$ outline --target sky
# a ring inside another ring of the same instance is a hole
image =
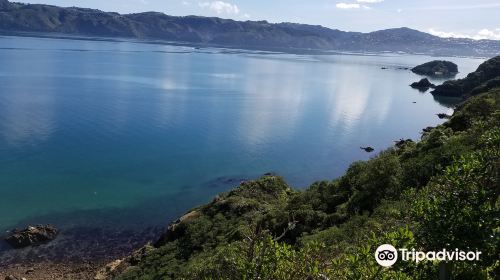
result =
[[[83,1],[71,0],[16,0],[16,2],[24,2],[50,4],[61,6],[76,6],[125,13],[155,11],[178,16],[192,15],[213,16],[238,20],[266,20],[270,22],[290,22],[320,25],[340,30],[366,32],[390,28],[403,27],[408,27],[443,37],[463,37],[475,39],[493,39],[500,40],[500,0],[224,0],[220,1],[202,0],[87,0]]]

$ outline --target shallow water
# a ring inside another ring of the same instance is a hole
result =
[[[269,171],[282,175],[293,187],[302,188],[317,180],[334,178],[342,174],[352,161],[368,159],[372,155],[360,150],[360,146],[374,146],[378,152],[400,138],[418,139],[422,128],[440,123],[435,113],[452,112],[445,101],[441,104],[429,94],[413,90],[407,85],[422,78],[399,67],[410,67],[436,58],[408,55],[298,55],[170,46],[132,42],[113,42],[0,36],[0,231],[30,223],[54,223],[64,228],[88,227],[143,228],[165,225],[173,218],[192,207],[209,200],[216,194],[237,185],[239,181],[257,177]],[[484,60],[467,58],[446,58],[459,64],[460,77],[474,70]]]

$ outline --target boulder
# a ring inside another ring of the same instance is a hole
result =
[[[367,146],[369,147],[361,147],[359,148],[369,153],[373,152],[374,150],[374,148]]]
[[[5,238],[5,241],[13,247],[16,248],[22,248],[30,246],[38,245],[52,240],[56,238],[58,231],[54,226],[50,225],[40,225],[36,226],[29,226],[25,229],[21,230],[13,230],[12,234]]]
[[[447,77],[452,76],[458,73],[458,67],[455,63],[448,61],[440,61],[437,60],[429,62],[417,66],[411,69],[411,71],[417,74],[422,75],[437,77]]]
[[[424,78],[419,81],[420,82],[415,82],[410,85],[412,88],[419,89],[424,89],[426,90],[430,88],[434,88],[436,86],[430,82],[427,78]]]

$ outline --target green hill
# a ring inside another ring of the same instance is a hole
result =
[[[159,241],[136,252],[129,257],[109,265],[97,279],[299,279],[438,279],[439,270],[451,272],[454,279],[496,279],[500,278],[499,243],[500,216],[499,183],[500,159],[500,86],[467,99],[443,125],[423,131],[421,141],[403,140],[369,160],[353,163],[342,177],[329,181],[316,182],[304,191],[293,190],[279,176],[269,175],[254,181],[245,182],[233,190],[219,195],[210,203],[193,209],[171,225]],[[477,250],[482,252],[480,261],[443,263],[427,261],[418,263],[399,261],[390,268],[383,268],[375,262],[374,253],[377,246],[388,243],[401,248],[423,250]],[[500,62],[498,57],[484,63],[478,71]],[[484,75],[476,72],[468,76]]]

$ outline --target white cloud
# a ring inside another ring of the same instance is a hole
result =
[[[362,3],[379,3],[385,1],[383,0],[357,0],[357,2]]]
[[[500,40],[500,29],[491,30],[487,29],[482,29],[476,32],[477,33],[470,34],[451,32],[440,31],[432,28],[431,27],[428,31],[428,32],[433,35],[446,38],[467,38],[476,40],[487,39],[496,40]]]
[[[186,1],[182,1],[182,4],[185,6],[189,6],[192,4],[190,2]]]
[[[356,3],[350,4],[352,3],[337,3],[336,6],[336,8],[341,9],[357,9],[361,8],[366,9],[371,9],[370,7],[365,5],[361,5]]]
[[[200,2],[198,3],[201,8],[207,8],[212,11],[218,14],[225,14],[236,15],[240,13],[240,11],[237,5],[221,1],[213,1],[211,2]]]
[[[337,8],[342,9],[357,9],[361,7],[361,5],[359,4],[355,4],[341,3],[337,3],[336,6]]]
[[[366,10],[371,9],[371,7],[364,5],[363,5],[356,3],[345,3],[341,2],[336,4],[336,8],[341,9],[361,9],[359,8],[368,9]],[[374,1],[372,0],[360,0],[363,1]]]

